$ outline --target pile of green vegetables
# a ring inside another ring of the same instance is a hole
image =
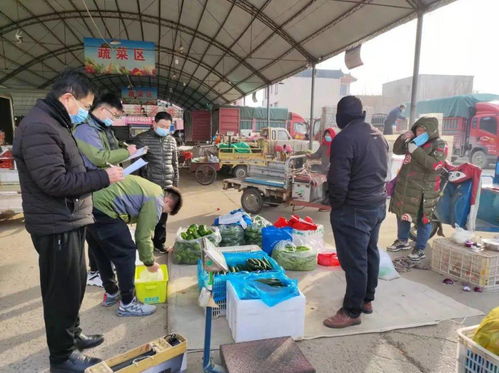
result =
[[[181,238],[184,240],[192,240],[200,238],[214,233],[214,231],[210,229],[205,225],[201,225],[193,224],[188,227],[186,231],[181,233]]]
[[[228,225],[220,225],[219,228],[222,239],[220,246],[222,247],[237,246],[245,244],[245,240],[244,229],[240,225],[236,224],[232,224]]]
[[[187,264],[191,265],[196,264],[198,260],[202,258],[201,240],[204,236],[216,246],[220,243],[219,235],[213,229],[209,228],[205,225],[192,224],[192,225],[178,235],[174,245],[173,256],[173,262],[176,264]]]
[[[246,228],[244,233],[245,237],[245,243],[248,245],[257,245],[262,248],[262,228],[263,228],[272,224],[263,217],[257,215],[253,219],[253,223]]]
[[[297,246],[289,241],[282,241],[273,248],[272,257],[285,269],[295,271],[310,271],[315,269],[317,265],[317,252],[311,248],[306,246]]]

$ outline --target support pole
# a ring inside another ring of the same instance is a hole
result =
[[[420,59],[421,49],[423,18],[424,13],[422,10],[418,10],[417,27],[416,39],[414,61],[414,65],[412,81],[411,100],[410,106],[410,110],[409,129],[415,121],[416,112],[416,108],[418,88]]]
[[[316,67],[314,63],[312,66],[311,91],[311,100],[310,113],[309,140],[309,149],[312,150],[313,146],[313,142],[314,122],[314,117],[313,113],[314,103],[315,79],[316,71]]]
[[[267,103],[267,127],[270,127],[270,85],[267,85],[266,89]],[[270,136],[270,133],[269,134]]]

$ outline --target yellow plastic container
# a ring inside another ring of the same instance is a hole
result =
[[[144,303],[149,304],[165,303],[167,298],[167,292],[168,274],[167,265],[164,264],[160,265],[160,269],[163,273],[163,281],[153,281],[145,282],[141,280],[141,272],[147,270],[145,266],[136,266],[135,277],[135,281],[136,295],[139,301]]]

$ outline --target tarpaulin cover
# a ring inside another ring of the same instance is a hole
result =
[[[422,115],[428,113],[442,113],[444,117],[458,117],[471,118],[475,113],[475,104],[479,102],[487,102],[499,100],[499,95],[491,94],[472,94],[470,95],[464,95],[424,101],[421,101],[416,104],[416,116]],[[406,113],[410,110],[410,103],[407,104]]]

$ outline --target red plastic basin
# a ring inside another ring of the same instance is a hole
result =
[[[340,264],[336,253],[319,253],[318,256],[318,264],[324,266],[339,266]]]

